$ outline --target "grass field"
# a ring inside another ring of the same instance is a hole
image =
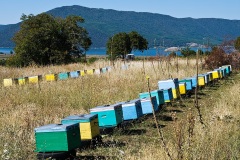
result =
[[[170,61],[145,61],[144,68],[142,61],[132,62],[128,63],[130,69],[126,70],[120,69],[124,62],[119,61],[115,63],[115,67],[111,72],[100,75],[90,75],[76,79],[71,79],[49,83],[44,81],[37,85],[32,85],[5,87],[1,87],[0,120],[0,155],[1,159],[35,159],[34,148],[35,150],[34,128],[43,125],[51,123],[59,123],[63,117],[73,114],[89,113],[89,109],[99,105],[110,104],[137,98],[139,93],[147,91],[147,84],[146,75],[150,76],[150,81],[151,89],[157,89],[157,82],[162,79],[167,79],[170,77],[175,77],[182,78],[196,75],[196,65],[193,59],[188,62],[184,59],[173,59]],[[172,159],[240,159],[240,112],[238,100],[240,99],[239,84],[240,75],[236,73],[231,77],[216,84],[199,91],[199,102],[205,126],[201,124],[193,102],[193,97],[185,99],[181,102],[175,102],[172,107],[168,106],[163,112],[157,114],[157,118],[162,130],[168,151]],[[78,152],[78,156],[82,158],[85,156],[101,156],[107,159],[170,159],[165,152],[166,148],[159,139],[152,116],[144,118],[139,122],[129,124],[125,129],[118,128],[114,130],[113,134],[103,136],[104,145],[98,146],[94,149],[82,149]],[[49,73],[54,73],[86,69],[94,69],[111,65],[108,61],[102,60],[90,65],[80,64],[75,64],[59,66],[39,67],[34,66],[25,68],[0,68],[0,79],[7,78],[15,78],[23,76],[43,75]],[[200,73],[204,73],[207,71],[202,69],[200,64]]]

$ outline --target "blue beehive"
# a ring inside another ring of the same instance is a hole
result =
[[[164,100],[166,102],[171,102],[173,99],[172,89],[170,88],[168,89],[163,89],[162,92],[163,90]]]
[[[63,72],[58,74],[58,79],[60,80],[64,80],[68,79],[69,75],[69,73],[67,72]]]
[[[120,102],[120,104],[122,104],[123,115],[123,119],[126,120],[130,120],[137,119],[143,115],[142,110],[140,99],[137,99],[133,100],[124,102]]]
[[[90,113],[93,114],[98,114],[99,122],[99,126],[102,127],[106,128],[109,127],[114,127],[121,123],[123,121],[123,117],[122,106],[121,104],[116,104],[112,105],[98,106],[97,107],[90,109]]]
[[[80,71],[73,71],[71,72],[70,73],[70,77],[73,78],[78,78],[80,74]]]
[[[150,102],[150,98],[144,98],[139,101],[141,101],[142,111],[143,114],[151,114],[153,113],[152,106],[153,103],[154,111],[157,111],[158,109],[157,101],[155,95],[154,97],[150,97],[152,98]],[[152,104],[151,102],[152,100]]]
[[[158,106],[162,104],[164,104],[164,99],[163,90],[155,90],[150,92],[151,94],[151,96],[156,96]],[[149,92],[143,92],[145,93],[140,93],[139,96],[140,99],[145,98],[149,98],[150,96]]]
[[[189,78],[185,78],[187,79],[191,79],[192,81],[192,87],[195,88],[196,88],[197,84],[197,80],[196,77],[191,77]]]

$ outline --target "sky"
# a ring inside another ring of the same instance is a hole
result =
[[[67,6],[78,5],[91,8],[95,8],[112,9],[122,11],[129,11],[144,12],[157,13],[167,15],[178,18],[184,18],[188,17],[197,18],[220,18],[234,20],[240,20],[239,7],[240,9],[240,0],[1,0],[0,5],[0,24],[4,25],[7,24],[14,24],[20,22],[20,18],[23,13],[27,15],[32,14],[36,15],[40,13],[48,11],[55,8],[63,6]]]

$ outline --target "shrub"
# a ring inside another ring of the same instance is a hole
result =
[[[205,59],[205,63],[204,66],[208,69],[214,69],[219,67],[220,66],[228,64],[227,57],[227,55],[224,50],[220,47],[213,47],[212,51],[209,56],[208,55]]]

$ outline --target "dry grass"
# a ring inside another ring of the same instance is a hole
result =
[[[132,62],[128,63],[130,69],[126,70],[121,69],[123,62],[117,61],[115,67],[111,72],[100,75],[90,75],[76,79],[71,79],[49,83],[44,81],[37,85],[14,86],[12,87],[1,87],[0,96],[2,97],[0,105],[0,159],[34,159],[35,155],[34,151],[35,147],[34,132],[34,128],[43,125],[51,123],[59,123],[62,118],[69,115],[74,114],[88,113],[89,109],[98,105],[111,104],[121,101],[125,101],[137,98],[139,93],[147,91],[147,82],[144,73],[150,76],[151,89],[157,89],[157,82],[162,79],[168,79],[169,77],[176,77],[181,78],[195,75],[195,60],[190,60],[188,66],[186,60],[178,59],[179,71],[177,74],[176,63],[176,58],[169,61],[146,61],[144,69],[142,61]],[[209,126],[204,129],[198,121],[191,99],[184,100],[186,107],[181,107],[176,102],[176,107],[170,107],[165,111],[170,118],[176,116],[176,121],[161,121],[161,114],[157,115],[160,124],[167,125],[163,129],[166,141],[171,154],[174,158],[193,159],[239,159],[240,142],[239,129],[239,110],[238,100],[240,96],[239,90],[235,90],[240,84],[237,80],[233,80],[221,86],[228,86],[228,88],[221,88],[216,91],[214,87],[205,89],[206,95],[201,98],[200,102],[204,115],[204,119]],[[126,133],[120,129],[116,130],[113,135],[104,137],[104,141],[115,141],[125,145],[111,147],[99,147],[94,150],[87,150],[81,151],[80,155],[90,155],[115,156],[125,159],[168,159],[157,136],[156,130],[153,126],[153,122],[151,117],[140,123],[133,124],[129,131],[135,130],[142,131],[141,134],[133,135]],[[102,60],[90,65],[78,64],[74,64],[63,66],[37,67],[34,66],[26,68],[0,68],[0,79],[7,78],[15,78],[23,76],[43,75],[49,73],[57,73],[65,71],[69,71],[98,68],[108,66],[109,62]],[[193,125],[186,116],[190,117],[191,112],[196,122]],[[193,135],[189,138],[189,128],[192,124]],[[175,110],[181,110],[181,113],[175,113]],[[200,70],[201,74],[207,71]],[[189,140],[191,143],[189,147]]]

